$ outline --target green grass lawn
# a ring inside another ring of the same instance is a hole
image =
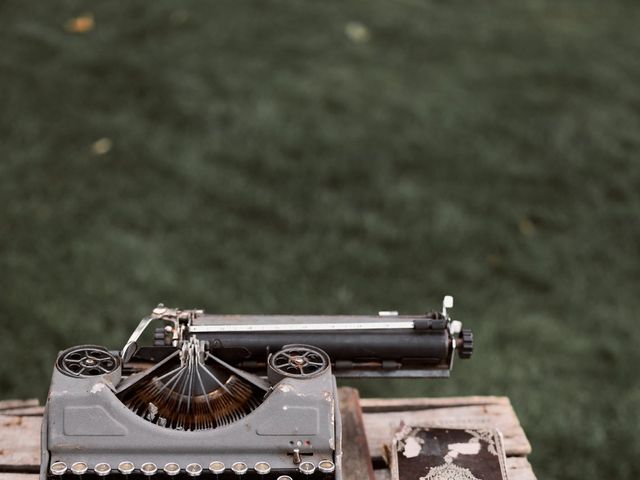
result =
[[[636,479],[640,473],[640,326],[640,8],[636,2],[561,1],[543,0],[475,2],[398,0],[304,2],[299,0],[182,2],[164,0],[28,2],[0,1],[0,351],[0,398],[44,396],[57,350],[81,342],[121,347],[138,320],[158,302],[219,312],[357,313],[391,309],[417,313],[438,306],[444,293],[456,295],[455,315],[476,332],[477,352],[470,362],[458,362],[451,380],[359,384],[364,394],[393,396],[490,394],[510,396],[533,445],[532,462],[539,479]]]

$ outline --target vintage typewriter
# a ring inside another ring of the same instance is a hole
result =
[[[220,480],[241,477],[254,480],[329,479],[341,480],[341,424],[337,398],[336,377],[377,378],[411,377],[415,378],[448,377],[456,351],[461,358],[470,358],[473,348],[473,334],[446,312],[453,304],[452,297],[445,297],[442,310],[416,316],[399,315],[395,312],[381,312],[375,316],[307,316],[209,315],[200,310],[176,310],[160,305],[140,323],[121,352],[94,345],[75,346],[60,353],[56,361],[43,422],[41,480],[64,477],[116,475],[138,479],[153,476],[204,476]],[[155,324],[153,345],[142,346],[141,336],[150,324]]]

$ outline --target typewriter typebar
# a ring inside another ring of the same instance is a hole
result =
[[[411,317],[385,311],[373,316],[209,315],[200,310],[177,310],[160,305],[140,323],[121,352],[94,345],[74,346],[60,353],[56,361],[42,427],[41,479],[112,476],[141,478],[154,476],[203,477],[225,480],[244,476],[253,480],[341,479],[342,436],[335,377],[375,377],[448,378],[455,354],[468,359],[473,352],[473,335],[447,313],[454,300],[446,296],[441,311]],[[146,330],[154,337],[147,347],[141,339]]]

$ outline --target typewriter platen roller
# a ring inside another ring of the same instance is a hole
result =
[[[254,480],[341,479],[341,426],[337,398],[336,377],[448,377],[456,351],[461,358],[470,358],[473,348],[473,335],[447,314],[453,299],[445,296],[442,311],[416,316],[401,316],[394,312],[381,312],[376,316],[261,316],[210,315],[198,310],[178,310],[159,306],[139,325],[121,352],[94,345],[75,346],[60,353],[56,361],[43,422],[41,480],[60,477],[99,476],[145,477],[150,476],[204,476],[221,480],[243,476]],[[141,346],[143,331],[155,327],[153,346]]]

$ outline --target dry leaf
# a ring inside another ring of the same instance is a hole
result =
[[[522,235],[529,236],[533,235],[535,232],[536,228],[533,222],[529,219],[525,217],[519,220],[519,229]]]
[[[93,143],[91,147],[92,152],[97,155],[103,155],[109,152],[113,148],[113,143],[111,139],[103,137]]]
[[[94,29],[95,25],[93,14],[89,13],[88,14],[84,14],[69,20],[65,23],[65,31],[72,33],[78,33],[80,34],[88,32]]]
[[[348,22],[345,27],[345,33],[349,39],[356,43],[365,43],[369,41],[370,37],[370,33],[367,27],[361,23],[357,22]]]

